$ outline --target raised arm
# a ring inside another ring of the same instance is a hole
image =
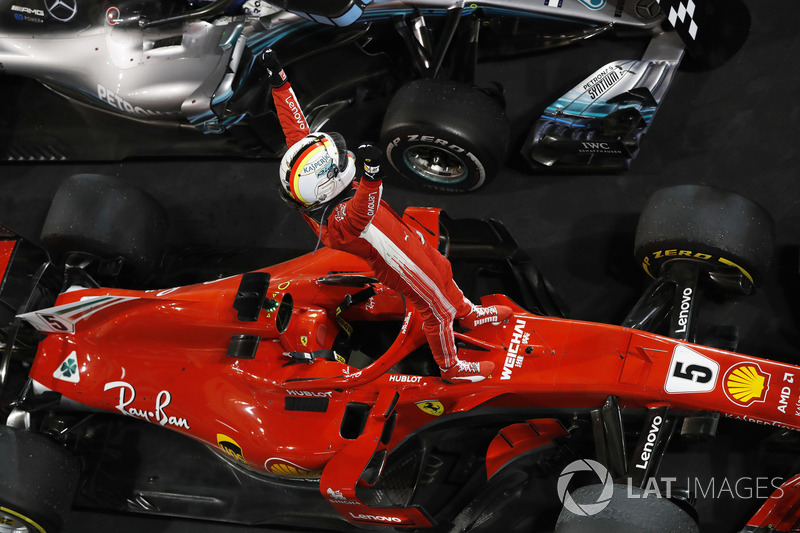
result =
[[[362,178],[354,196],[347,204],[345,216],[341,222],[342,228],[347,233],[354,236],[360,235],[375,215],[380,204],[382,189],[382,180],[380,168],[383,153],[375,146],[370,144],[360,145],[357,151],[356,162],[356,176]]]
[[[286,139],[286,144],[290,147],[310,133],[308,124],[296,96],[280,63],[274,51],[267,49],[262,53],[261,60],[268,71],[269,80],[272,90],[272,94],[278,117]]]

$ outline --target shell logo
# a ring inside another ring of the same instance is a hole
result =
[[[746,407],[756,402],[764,402],[769,386],[770,374],[761,370],[758,364],[745,362],[735,365],[729,369],[725,376],[723,381],[726,394],[730,400],[739,405]]]
[[[308,470],[301,467],[286,460],[278,458],[270,458],[265,463],[265,469],[271,474],[283,477],[305,479],[316,479],[321,476],[321,472]]]

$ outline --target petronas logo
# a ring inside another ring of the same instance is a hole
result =
[[[75,351],[72,351],[56,370],[53,375],[54,378],[72,383],[78,383],[80,380],[80,375],[78,366],[77,355]]]
[[[763,372],[756,363],[740,363],[731,367],[726,374],[724,381],[726,394],[734,403],[746,407],[756,402],[764,402],[769,386],[770,374]]]

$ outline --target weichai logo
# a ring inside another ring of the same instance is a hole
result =
[[[744,362],[735,365],[728,370],[723,380],[725,392],[729,399],[738,405],[746,407],[756,402],[764,402],[769,386],[770,374],[761,370],[757,363]]]

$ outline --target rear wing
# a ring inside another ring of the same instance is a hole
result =
[[[47,252],[33,241],[26,239],[4,226],[0,224],[0,328],[5,327],[13,321],[16,313],[25,311],[35,305],[48,304],[54,301],[61,288],[62,276],[51,264]]]
[[[0,277],[0,291],[1,293],[6,277],[7,271],[17,246],[18,239],[14,238],[6,238],[0,237]]]
[[[0,328],[4,332],[5,345],[0,352],[0,391],[7,382],[12,353],[16,349],[17,340],[20,336],[21,322],[15,315],[34,308],[53,304],[61,287],[63,278],[60,269],[53,267],[45,250],[30,240],[25,239],[4,226],[0,225]],[[25,339],[34,343],[36,339]]]

